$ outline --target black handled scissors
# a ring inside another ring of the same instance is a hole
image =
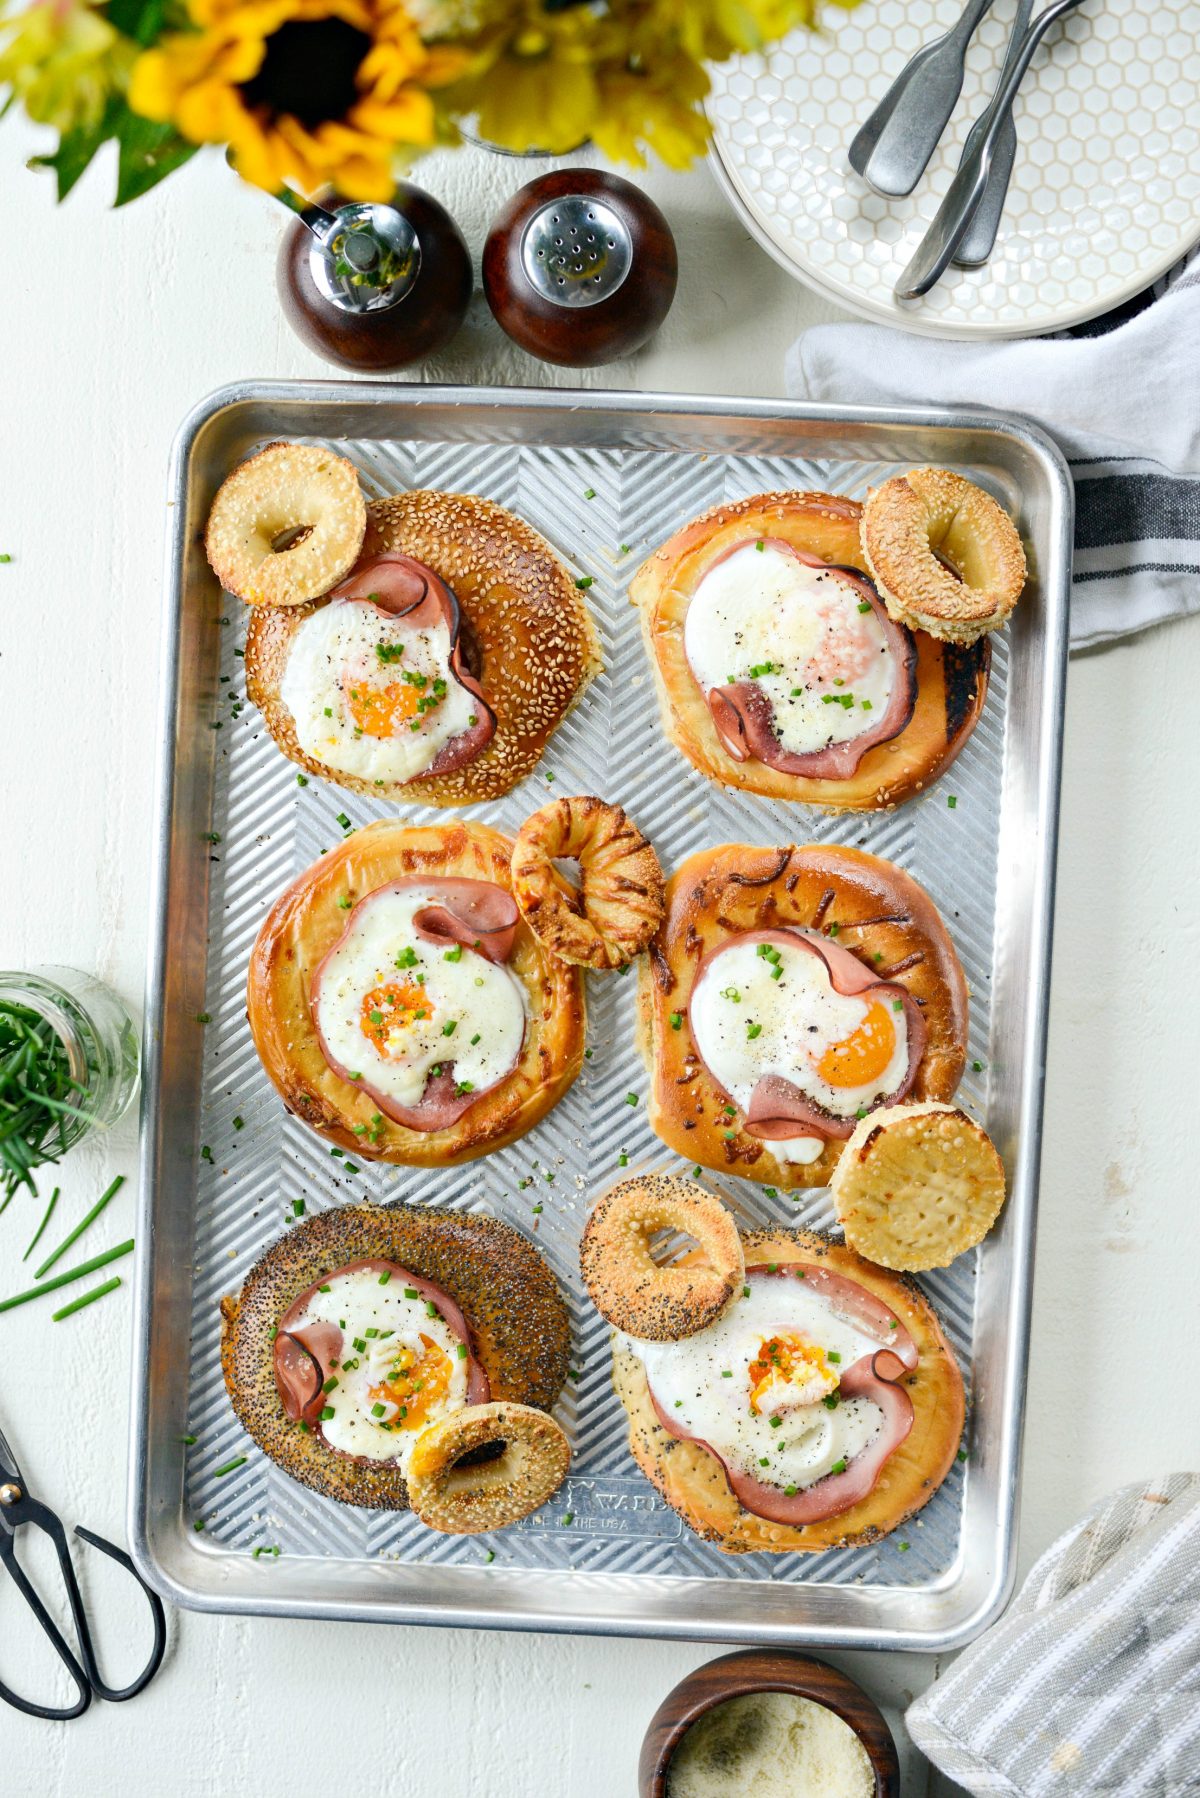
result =
[[[149,1662],[137,1679],[121,1690],[108,1687],[101,1677],[64,1527],[57,1515],[31,1496],[8,1442],[0,1431],[0,1559],[66,1667],[77,1692],[76,1700],[64,1707],[47,1707],[17,1695],[0,1680],[0,1698],[27,1714],[53,1720],[68,1720],[84,1713],[95,1696],[114,1703],[129,1699],[144,1689],[161,1665],[166,1643],[165,1613],[161,1601],[141,1578],[128,1555],[112,1543],[77,1525],[75,1535],[121,1564],[138,1582],[150,1603],[155,1639]],[[77,1653],[54,1622],[16,1556],[16,1533],[28,1524],[40,1529],[52,1541],[65,1585],[77,1640]]]

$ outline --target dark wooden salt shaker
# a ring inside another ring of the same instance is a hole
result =
[[[473,285],[470,257],[459,229],[445,209],[422,189],[401,182],[389,204],[359,202],[304,206],[286,233],[278,255],[277,278],[282,307],[292,329],[315,353],[347,369],[384,371],[417,362],[443,347],[455,335],[466,313]]]
[[[545,361],[572,366],[594,366],[628,355],[650,340],[667,315],[676,291],[678,264],[674,238],[660,209],[632,183],[606,172],[579,168],[551,173],[525,185],[495,219],[483,252],[483,282],[489,305],[500,326],[522,348]]]

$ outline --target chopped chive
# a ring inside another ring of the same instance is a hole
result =
[[[343,894],[338,898],[337,903],[338,907],[342,909],[350,909],[352,905],[352,901],[349,895]]]
[[[448,962],[455,963],[461,961],[463,952],[463,944],[457,944],[454,948],[443,953],[443,959]]]
[[[391,1277],[391,1269],[384,1271],[379,1277],[378,1283],[382,1285],[389,1284]]]
[[[747,1023],[746,1032],[748,1040],[755,1040],[762,1032],[762,1025],[758,1023]]]
[[[672,1012],[669,1017],[669,1023],[671,1028],[677,1031],[681,1029],[682,1021],[682,1014],[678,1012]]]
[[[968,1452],[964,1449],[960,1448],[957,1452],[956,1459],[960,1462],[965,1463],[968,1459]]]
[[[193,1433],[188,1433],[181,1436],[179,1440],[182,1444],[189,1445],[194,1445],[197,1441],[197,1436]]]
[[[381,1418],[385,1415],[386,1406],[382,1403],[376,1402],[371,1409],[371,1415],[377,1418]],[[330,1415],[333,1415],[331,1410]]]
[[[756,541],[755,547],[758,552],[763,552],[765,548],[765,541],[761,539]]]
[[[796,1495],[798,1489],[794,1484],[786,1487],[784,1489],[785,1496],[790,1497]]]
[[[122,1283],[119,1276],[114,1276],[98,1287],[70,1302],[51,1315],[54,1321],[60,1321],[91,1304],[119,1287]]]
[[[302,1217],[305,1213],[305,1201],[302,1199],[297,1199],[292,1202],[292,1210],[295,1217]]]
[[[759,1458],[759,1466],[769,1466],[769,1457],[764,1456]]]
[[[729,1379],[732,1379],[733,1375],[732,1370],[722,1370],[721,1377]]]
[[[495,1551],[489,1548],[485,1554],[485,1564],[491,1565],[495,1559]]]
[[[562,1526],[568,1526],[573,1522],[574,1518],[573,1512],[565,1512],[561,1519]]]
[[[452,1019],[446,1022],[442,1027],[442,1035],[448,1037],[453,1035],[457,1027],[457,1020]]]
[[[301,788],[306,787],[309,783],[307,777],[301,773],[297,773],[296,777],[296,784]]]
[[[210,1013],[202,1011],[195,1014],[195,1021],[203,1025],[212,1022]]]
[[[618,1158],[618,1165],[623,1168],[627,1166],[629,1161],[628,1153],[621,1152]]]
[[[196,1519],[193,1524],[194,1531],[199,1532],[203,1531],[205,1527],[204,1519]]]
[[[344,1166],[344,1172],[352,1176],[358,1174],[360,1170],[358,1165],[346,1159]]]
[[[870,612],[872,608],[869,601],[864,600],[859,603],[857,608],[860,614],[864,614]]]
[[[594,488],[589,487],[584,490],[583,497],[587,500],[592,500],[596,496]]]
[[[215,1470],[212,1477],[217,1478],[223,1477],[246,1463],[247,1457],[243,1455],[239,1455]]]
[[[834,1462],[829,1471],[834,1474],[839,1474],[845,1471],[847,1464],[845,1458],[841,1458]]]
[[[40,1280],[61,1256],[86,1230],[95,1220],[124,1183],[124,1175],[118,1175],[113,1181],[90,1211],[76,1227],[35,1271],[35,1279]]]
[[[639,1104],[638,1094],[631,1092],[626,1094],[625,1103],[631,1107],[635,1107]]]
[[[763,1191],[765,1196],[774,1200],[777,1196],[777,1189],[771,1186],[764,1186]]]
[[[947,805],[948,809],[956,809],[957,799],[955,795],[947,795]]]
[[[593,577],[589,576],[584,576],[575,578],[575,585],[578,590],[587,590],[593,583]]]
[[[22,1257],[22,1261],[26,1261],[43,1233],[55,1208],[58,1199],[60,1195],[60,1188],[54,1187],[48,1205],[41,1222],[34,1236]]]
[[[211,1148],[208,1144],[201,1145],[200,1154],[201,1160],[210,1164],[214,1163]]]
[[[343,811],[336,815],[335,821],[345,830],[351,829],[351,821]]]
[[[241,1115],[235,1115],[232,1120],[232,1125],[235,1131],[239,1131],[244,1128],[245,1120]]]
[[[900,1541],[897,1545],[899,1552],[907,1552],[911,1546],[908,1541]]]
[[[419,1297],[419,1293],[418,1289],[405,1287],[403,1296],[407,1299],[414,1300]]]
[[[839,1364],[842,1358],[840,1353],[833,1351],[827,1351],[827,1358],[831,1363]]]
[[[278,1558],[280,1554],[280,1548],[276,1545],[256,1545],[252,1551],[253,1558],[258,1558],[263,1555],[268,1555],[274,1558]]]
[[[771,1417],[769,1420],[770,1427],[775,1428],[779,1428],[782,1423],[782,1418],[776,1415]]]
[[[977,1073],[983,1071],[984,1065],[980,1060],[972,1060],[972,1071]]]
[[[461,1360],[468,1358],[468,1349],[465,1344],[459,1343],[456,1347],[457,1358]]]

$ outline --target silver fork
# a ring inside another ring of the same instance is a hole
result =
[[[1021,83],[1043,36],[1055,22],[1081,4],[1083,0],[1054,0],[1030,25],[1004,78],[969,134],[958,170],[923,240],[894,287],[896,300],[913,301],[928,292],[942,276],[963,239],[987,185],[997,141]]]
[[[965,56],[970,40],[994,0],[968,0],[960,18],[950,30],[915,53],[853,139],[847,154],[851,166],[878,194],[900,198],[911,193],[929,161],[951,116],[962,88]]]
[[[986,263],[992,252],[1003,212],[1018,147],[1016,126],[1010,109],[997,138],[987,181],[981,198],[953,258],[956,268],[974,268]],[[1032,15],[1033,0],[1018,0],[1004,60],[996,84],[1003,83],[1018,55]]]

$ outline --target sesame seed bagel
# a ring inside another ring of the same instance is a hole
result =
[[[383,783],[334,769],[301,749],[294,721],[280,694],[296,631],[327,599],[287,614],[261,612],[252,617],[246,643],[247,690],[283,753],[306,770],[352,791],[417,803],[464,805],[501,797],[534,769],[557,725],[602,664],[594,624],[570,573],[550,545],[530,525],[501,506],[476,496],[424,490],[387,497],[370,506],[362,551],[364,560],[393,551],[429,567],[453,592],[460,607],[464,658],[495,718],[495,732],[480,753],[456,769]]]
[[[886,1107],[859,1122],[832,1177],[829,1190],[848,1242],[859,1252],[883,1266],[913,1272],[945,1266],[983,1240],[999,1215],[1006,1197],[1005,1174],[999,1154],[984,1129],[958,1107],[942,1102]]]
[[[559,959],[600,970],[626,966],[647,944],[663,919],[664,877],[654,850],[621,808],[589,796],[558,799],[526,819],[515,839],[512,862],[513,892],[524,916],[546,948]],[[574,889],[554,867],[557,857],[577,860],[580,870],[580,887]]]
[[[411,1506],[425,1526],[447,1534],[472,1534],[504,1527],[526,1517],[545,1503],[561,1485],[570,1464],[570,1447],[564,1432],[546,1412],[519,1404],[501,1402],[467,1407],[424,1430],[415,1443],[408,1470],[408,1487]],[[497,1459],[462,1466],[462,1458],[496,1443],[505,1445]]]
[[[596,1205],[585,1228],[580,1253],[582,1276],[595,1306],[610,1323],[630,1335],[649,1341],[679,1340],[696,1333],[717,1320],[741,1289],[744,1267],[741,1243],[735,1222],[717,1197],[685,1178],[664,1174],[648,1174],[616,1184]],[[651,1253],[651,1238],[665,1230],[693,1238],[704,1259],[660,1265]]]
[[[348,572],[358,558],[366,527],[366,507],[352,463],[328,450],[277,441],[240,464],[221,485],[214,500],[206,527],[205,548],[211,565],[225,589],[257,608],[294,608],[329,590]]]
[[[869,494],[862,513],[861,540],[864,559],[890,615],[897,621],[952,643],[971,644],[1005,624],[1024,588],[1028,572],[1023,547],[1015,526],[997,500],[953,470],[925,467],[891,478]]]
[[[535,1248],[511,1226],[488,1216],[404,1207],[346,1206],[309,1218],[276,1242],[250,1270],[240,1294],[221,1300],[221,1358],[226,1387],[239,1421],[265,1453],[298,1482],[340,1501],[370,1508],[404,1510],[411,1504],[406,1480],[394,1462],[359,1460],[330,1448],[318,1433],[307,1433],[285,1415],[274,1375],[274,1337],[280,1320],[299,1293],[341,1267],[370,1257],[393,1262],[436,1284],[459,1305],[469,1326],[472,1351],[488,1376],[493,1400],[544,1411],[556,1402],[567,1374],[570,1340],[569,1317],[551,1271]]]

